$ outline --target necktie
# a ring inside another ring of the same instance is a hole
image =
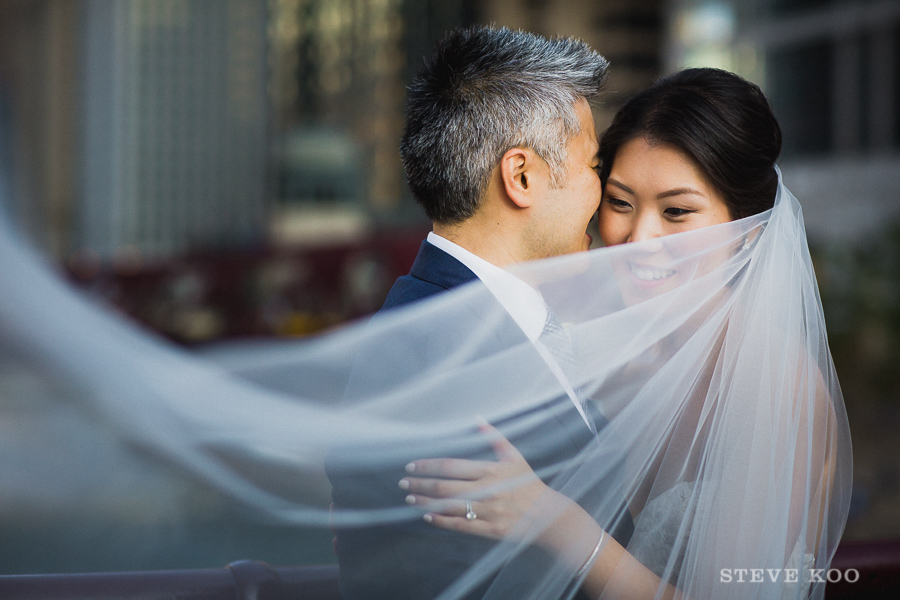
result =
[[[567,384],[571,385],[573,381],[577,381],[578,369],[578,362],[574,352],[573,344],[568,332],[552,311],[548,307],[546,320],[539,339],[550,352],[558,364],[567,380]],[[590,408],[586,399],[578,388],[573,388],[576,398],[572,398],[580,404],[588,426],[592,432],[596,434],[596,427],[591,417]]]

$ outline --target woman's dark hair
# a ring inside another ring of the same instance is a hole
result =
[[[730,72],[709,68],[685,69],[659,80],[654,85],[630,98],[617,113],[600,141],[601,179],[604,187],[610,174],[616,154],[625,143],[637,138],[644,138],[651,144],[668,144],[682,151],[696,163],[728,205],[732,218],[738,219],[765,211],[773,206],[778,184],[775,162],[780,153],[782,142],[781,132],[767,99],[757,86]]]

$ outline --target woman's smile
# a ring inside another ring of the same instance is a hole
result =
[[[631,274],[640,282],[646,284],[660,284],[676,274],[676,270],[666,269],[630,262],[628,264]]]

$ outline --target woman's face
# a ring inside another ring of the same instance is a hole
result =
[[[665,144],[650,145],[643,137],[625,143],[616,154],[603,194],[599,212],[599,229],[601,238],[607,246],[652,239],[670,234],[692,230],[733,220],[724,200],[693,161],[675,147]]]
[[[658,238],[672,234],[733,221],[730,212],[723,198],[712,186],[702,171],[680,150],[668,144],[648,144],[644,138],[636,138],[623,145],[616,154],[603,194],[599,212],[599,233],[605,244],[610,246],[632,242],[644,242],[640,251],[630,253],[627,261],[614,263],[614,270],[626,303],[634,304],[672,290],[713,270],[733,254],[732,249],[724,247],[717,253],[703,249],[715,247],[718,241],[706,237],[700,247],[692,249],[682,243],[673,245]]]

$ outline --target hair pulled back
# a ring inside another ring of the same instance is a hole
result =
[[[775,162],[781,151],[782,139],[781,131],[768,100],[757,86],[730,72],[708,67],[683,70],[658,80],[655,84],[630,98],[617,113],[600,141],[601,179],[605,187],[617,153],[624,144],[636,138],[645,138],[649,144],[668,144],[680,150],[696,163],[726,202],[733,218],[737,219],[760,213],[773,207],[778,184]]]

